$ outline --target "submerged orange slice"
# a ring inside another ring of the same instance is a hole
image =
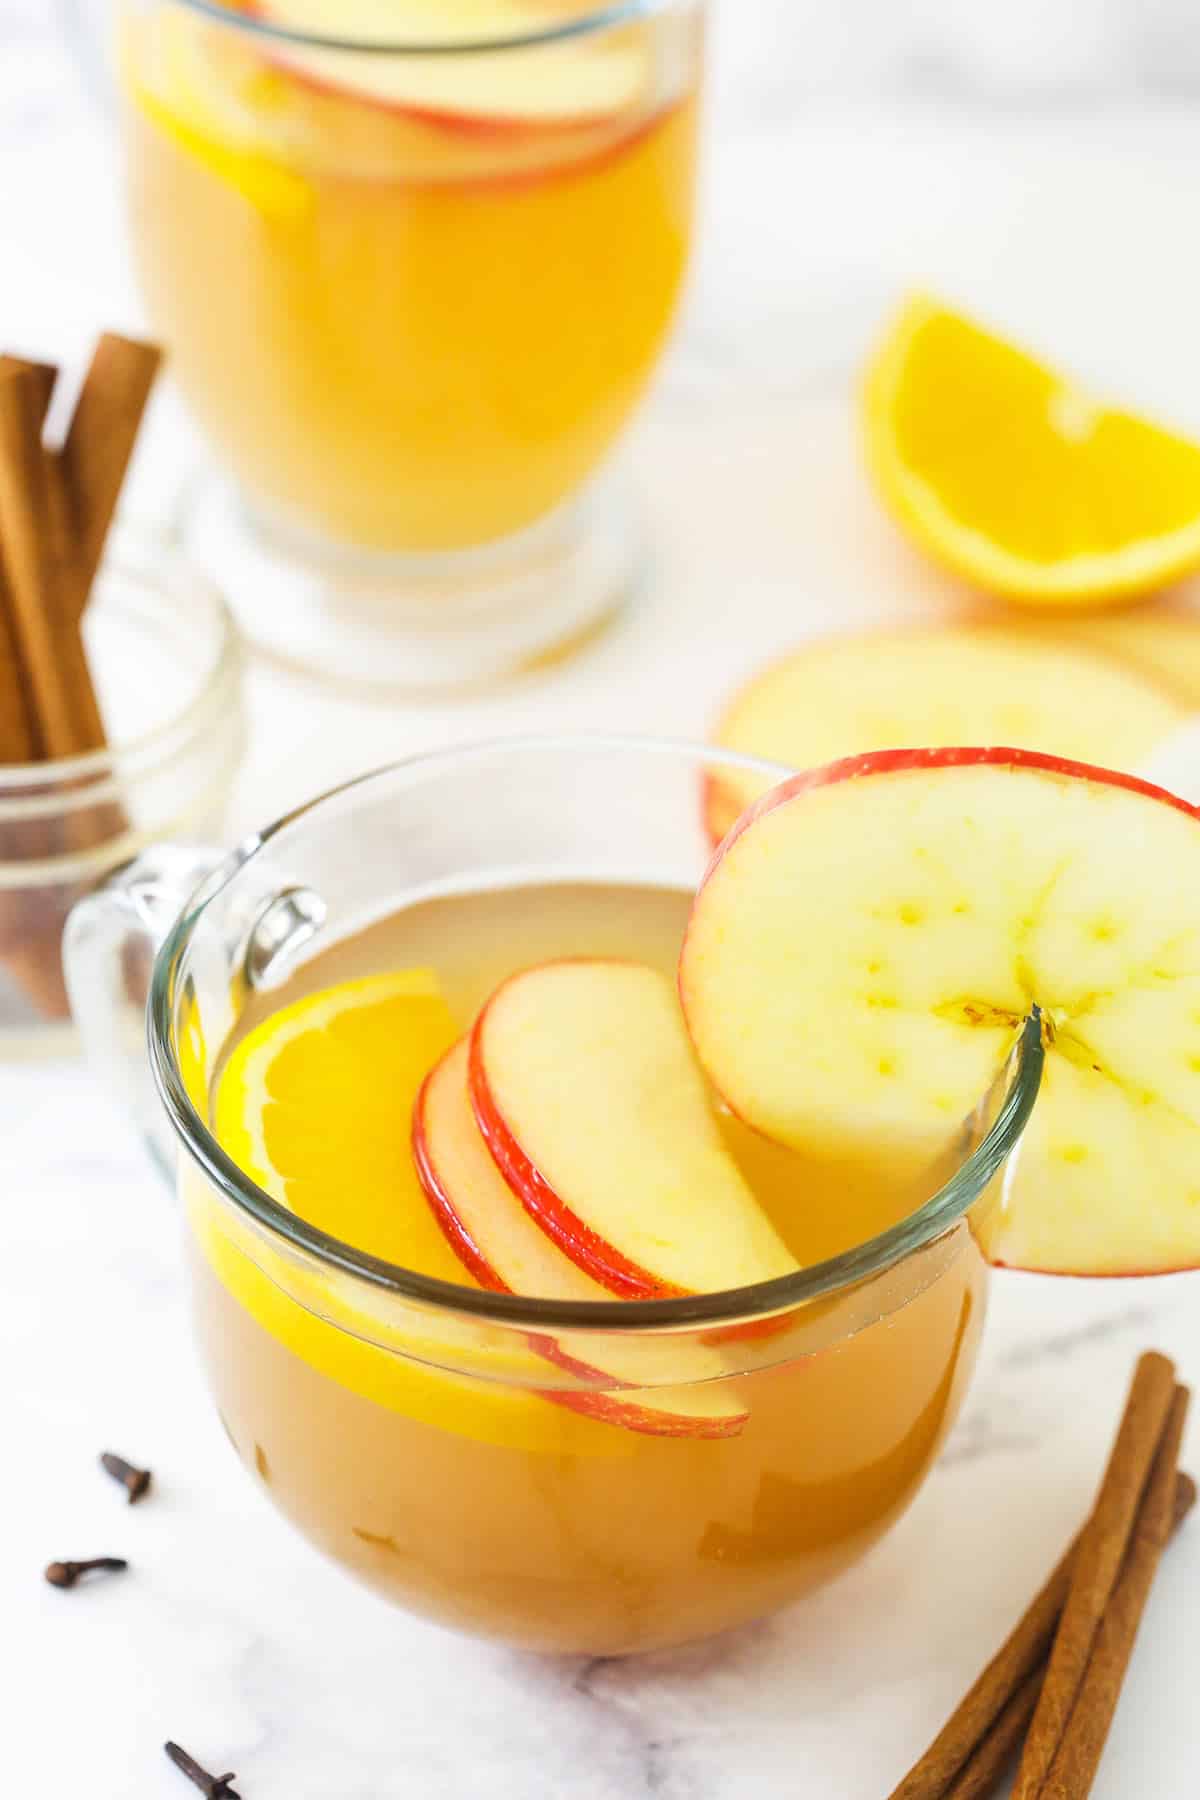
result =
[[[455,1040],[457,1029],[431,970],[416,969],[342,983],[279,1009],[235,1048],[218,1082],[214,1119],[215,1134],[231,1157],[263,1187],[300,1217],[359,1249],[421,1272],[461,1283],[465,1278],[428,1206],[410,1154],[408,1124],[423,1078]]]
[[[217,1082],[212,1127],[227,1153],[280,1203],[343,1242],[414,1271],[466,1286],[475,1286],[445,1239],[422,1189],[410,1149],[410,1117],[422,1080],[460,1034],[431,969],[411,970],[344,982],[282,1007],[237,1044]],[[456,1317],[409,1305],[329,1265],[291,1256],[219,1201],[199,1171],[184,1167],[184,1195],[193,1230],[211,1270],[258,1325],[307,1364],[364,1399],[444,1432],[553,1456],[627,1454],[632,1435],[545,1402],[537,1390],[546,1362],[520,1338],[477,1337]]]
[[[1130,413],[1106,408],[1073,382],[931,298],[909,300],[889,329],[867,372],[862,405],[868,461],[883,499],[903,529],[938,561],[982,588],[1028,604],[1049,607],[1117,602],[1154,589],[1200,565],[1200,447]]]

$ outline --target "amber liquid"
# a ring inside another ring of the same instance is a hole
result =
[[[690,241],[696,150],[695,69],[608,119],[515,124],[480,114],[435,116],[306,79],[232,28],[170,4],[126,8],[121,50],[130,213],[137,262],[151,316],[194,411],[245,489],[268,519],[343,545],[387,551],[450,550],[497,540],[542,518],[579,488],[618,435],[658,356],[679,291]]]
[[[204,1223],[213,1206],[193,1180],[187,1199],[197,1231],[194,1271],[200,1332],[223,1421],[239,1454],[287,1515],[317,1544],[394,1600],[440,1621],[540,1649],[617,1653],[681,1642],[752,1618],[792,1599],[854,1562],[911,1500],[954,1416],[974,1360],[983,1310],[985,1266],[965,1226],[928,1258],[895,1269],[880,1287],[830,1301],[826,1335],[783,1363],[735,1375],[749,1417],[739,1435],[718,1440],[644,1435],[523,1393],[508,1416],[485,1382],[448,1390],[443,1412],[427,1382],[406,1401],[401,1357],[365,1345],[267,1286],[232,1278]],[[518,967],[565,954],[629,956],[669,971],[676,961],[688,896],[656,889],[565,885],[435,899],[406,909],[314,959],[281,994],[256,1001],[246,1027],[279,1002],[354,975],[432,964],[464,1030],[498,982]],[[909,1210],[916,1195],[882,1165],[837,1171],[808,1167],[723,1117],[730,1147],[797,1257],[807,1264],[862,1241]]]

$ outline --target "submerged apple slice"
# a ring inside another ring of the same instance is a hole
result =
[[[522,0],[458,0],[452,9],[427,0],[256,0],[245,9],[270,24],[306,37],[364,46],[348,49],[278,39],[270,45],[270,58],[316,86],[349,92],[382,107],[436,115],[448,122],[480,120],[547,125],[613,118],[636,106],[648,93],[652,70],[646,31],[636,28],[564,37],[547,46],[504,44],[552,24],[562,13]],[[389,43],[426,41],[447,53],[397,54],[378,47]],[[497,50],[453,53],[454,45],[495,41]]]
[[[426,1077],[413,1111],[413,1154],[421,1184],[443,1233],[465,1268],[486,1289],[560,1301],[598,1301],[612,1296],[568,1259],[531,1219],[493,1161],[477,1125],[469,1096],[469,1037],[459,1041]]]
[[[576,1265],[615,1295],[653,1297],[736,1288],[793,1272],[797,1266],[725,1147],[669,981],[652,969],[629,962],[581,959],[543,964],[513,977],[498,990],[479,1017],[472,1035],[470,1069],[472,1103],[487,1146],[510,1187],[541,1228]]]
[[[989,1084],[1019,1024],[1036,1001],[1047,1019],[1047,1072],[1004,1202],[984,1230],[994,1261],[1074,1274],[1150,1272],[1200,1264],[1200,811],[1139,779],[1016,749],[949,749],[884,753],[852,759],[787,781],[755,805],[717,854],[696,899],[679,967],[683,1007],[699,1058],[728,1103],[753,1127],[798,1148],[874,1143],[885,1169],[891,1145],[936,1152]]]
[[[603,1301],[611,1298],[607,1290],[576,1267],[533,1222],[494,1164],[475,1122],[469,1091],[469,1042],[464,1039],[445,1056],[425,1080],[413,1113],[413,1153],[420,1181],[446,1238],[468,1272],[486,1289],[558,1301]],[[582,1334],[538,1335],[534,1344],[540,1353],[568,1373],[613,1384],[606,1392],[557,1390],[546,1397],[591,1417],[653,1435],[724,1437],[738,1433],[748,1417],[718,1352],[703,1345],[643,1337],[629,1347],[614,1336],[602,1337],[599,1350]],[[673,1384],[650,1386],[656,1360],[669,1360]],[[679,1385],[679,1366],[686,1367],[687,1384]],[[612,1391],[637,1386],[637,1394]]]
[[[714,737],[720,746],[801,770],[823,765],[837,757],[889,748],[978,742],[1019,746],[1135,770],[1187,715],[1185,700],[1160,678],[1120,664],[1116,656],[1013,629],[962,626],[823,638],[808,644],[753,678],[727,708]],[[745,808],[771,784],[751,774],[725,770],[708,777],[705,820],[714,843],[719,842]]]

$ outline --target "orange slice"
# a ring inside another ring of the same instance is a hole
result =
[[[907,303],[891,325],[867,372],[862,406],[868,461],[882,497],[902,528],[935,559],[989,592],[1047,608],[1115,602],[1155,589],[1200,565],[1200,447],[1132,414],[1107,408],[1072,381],[933,299],[918,296]]]
[[[408,1268],[464,1286],[475,1286],[442,1233],[422,1189],[409,1146],[412,1108],[425,1076],[460,1035],[432,971],[419,968],[337,984],[280,1009],[249,1033],[232,1052],[217,1082],[212,1128],[228,1154],[281,1204],[346,1243]],[[536,1389],[545,1379],[545,1362],[518,1334],[507,1340],[370,1288],[334,1267],[291,1257],[218,1199],[198,1169],[184,1165],[184,1200],[198,1244],[213,1273],[257,1324],[308,1365],[374,1404],[443,1431],[501,1446],[556,1456],[627,1456],[633,1435],[543,1400]]]
[[[412,1107],[424,1077],[456,1039],[457,1030],[431,970],[417,969],[342,983],[282,1008],[251,1032],[234,1050],[218,1082],[213,1129],[226,1151],[256,1182],[303,1219],[355,1247],[417,1271],[461,1283],[466,1279],[432,1214],[419,1181],[408,1142]]]

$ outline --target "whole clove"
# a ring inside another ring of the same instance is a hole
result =
[[[216,1777],[208,1772],[178,1744],[168,1740],[163,1746],[166,1754],[172,1762],[200,1791],[209,1800],[240,1800],[240,1795],[229,1785],[236,1777],[232,1771]]]
[[[65,1589],[74,1587],[81,1578],[92,1572],[123,1572],[128,1566],[127,1559],[105,1556],[82,1561],[52,1561],[44,1571],[46,1581],[52,1585]]]
[[[143,1497],[151,1485],[152,1475],[150,1470],[137,1467],[115,1453],[105,1452],[100,1455],[100,1463],[109,1475],[126,1488],[130,1505]]]

